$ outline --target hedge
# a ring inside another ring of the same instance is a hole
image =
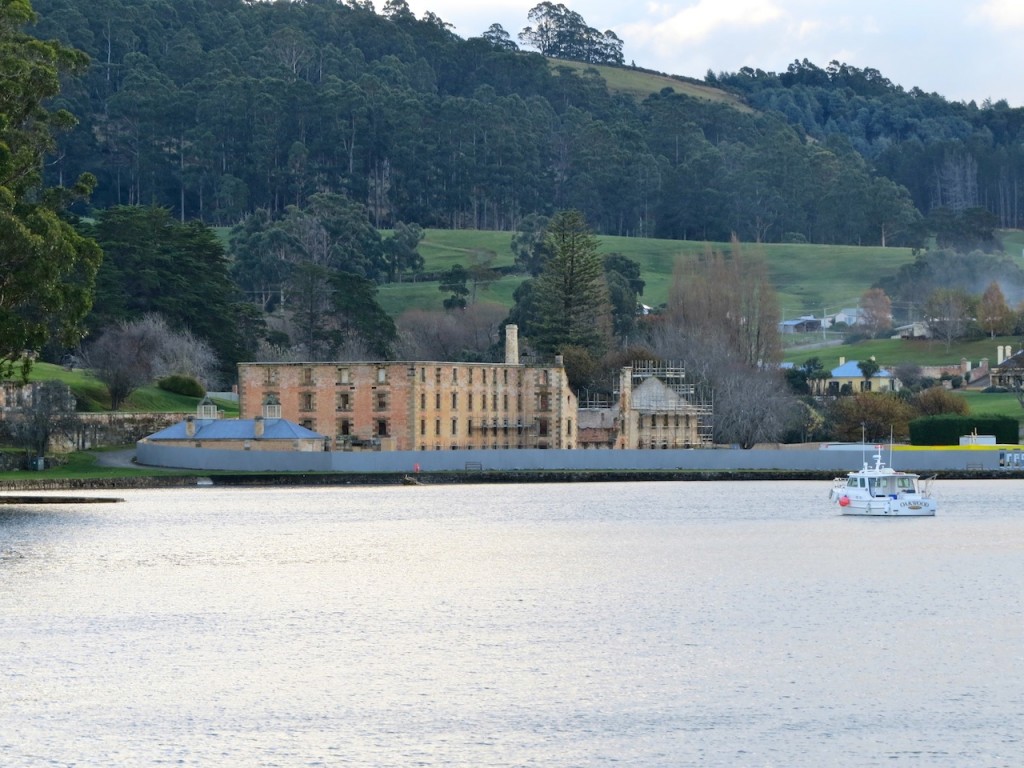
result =
[[[936,416],[923,417],[911,421],[909,425],[910,442],[914,445],[958,445],[961,437],[973,434],[984,435],[994,435],[998,444],[1017,444],[1019,440],[1019,425],[1017,420],[1006,416],[987,415],[967,416],[949,414]]]
[[[193,377],[179,374],[175,374],[159,379],[156,385],[162,390],[190,397],[202,398],[206,395],[206,391],[202,384]]]

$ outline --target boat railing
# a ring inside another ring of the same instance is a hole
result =
[[[931,485],[938,475],[933,475],[920,481],[920,492],[923,497],[931,497]]]

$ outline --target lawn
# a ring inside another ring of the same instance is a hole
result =
[[[86,479],[90,480],[132,477],[143,475],[171,475],[184,473],[150,468],[107,467],[97,463],[100,455],[106,450],[115,449],[98,449],[86,452],[75,452],[59,456],[66,463],[40,471],[29,471],[23,470],[0,472],[0,482],[60,479]]]
[[[967,401],[971,414],[980,415],[986,415],[1003,416],[1019,420],[1024,419],[1024,410],[1014,393],[987,393],[976,391],[962,391],[955,391]]]
[[[610,91],[631,96],[640,101],[667,88],[671,88],[677,93],[712,102],[726,104],[740,111],[749,113],[754,111],[733,94],[692,80],[685,80],[667,75],[630,68],[591,64],[575,61],[556,59],[549,59],[552,68],[566,67],[581,74],[587,70],[596,70],[605,81]]]
[[[825,311],[832,313],[842,308],[857,306],[861,295],[881,276],[893,274],[904,264],[914,260],[910,249],[895,248],[785,244],[741,244],[744,254],[763,257],[779,296],[783,319],[809,314],[820,316]],[[732,246],[727,243],[599,236],[599,251],[604,254],[619,253],[637,262],[646,285],[641,301],[651,306],[663,305],[668,299],[676,266],[680,260],[716,251],[728,251]],[[426,272],[439,272],[457,264],[468,266],[489,263],[494,266],[506,266],[515,263],[511,247],[512,232],[431,229],[427,231],[419,249],[424,258]],[[384,309],[394,316],[407,308],[440,309],[445,295],[435,282],[408,281],[381,286],[379,299]],[[501,278],[481,297],[511,307],[513,291],[524,278],[520,275]]]
[[[840,356],[847,361],[871,359],[872,355],[880,366],[895,366],[905,362],[922,366],[957,365],[963,359],[967,359],[976,367],[982,358],[988,358],[991,367],[997,363],[997,345],[1009,345],[1016,350],[1020,345],[1018,337],[997,337],[958,342],[947,346],[943,341],[931,340],[877,339],[819,348],[787,348],[783,360],[799,365],[816,356],[827,370],[838,366]]]
[[[81,411],[109,411],[110,399],[105,385],[82,369],[68,370],[62,366],[37,361],[33,366],[30,376],[30,381],[58,380],[68,385],[76,397]],[[184,396],[162,390],[155,386],[146,386],[136,390],[122,407],[123,411],[152,412],[195,412],[200,401],[198,398]],[[237,415],[238,403],[213,399],[219,408],[228,416]]]

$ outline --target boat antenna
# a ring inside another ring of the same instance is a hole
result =
[[[866,456],[866,426],[864,421],[861,425],[862,429],[862,462],[865,466],[867,465]]]
[[[890,424],[890,447],[889,466],[892,467],[893,465],[893,441],[894,429],[892,424]]]

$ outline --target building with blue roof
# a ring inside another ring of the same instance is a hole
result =
[[[216,406],[207,397],[198,406],[197,416],[189,416],[185,420],[147,436],[138,442],[174,447],[190,447],[232,450],[275,451],[325,451],[326,436],[280,417],[280,406],[276,401],[270,400],[264,404],[263,414],[251,419],[220,419]]]
[[[870,377],[866,379],[859,365],[859,361],[853,360],[847,361],[841,357],[839,366],[833,369],[827,382],[827,393],[832,396],[839,396],[847,386],[853,393],[866,392],[896,392],[901,388],[901,382],[888,369],[880,368]]]

